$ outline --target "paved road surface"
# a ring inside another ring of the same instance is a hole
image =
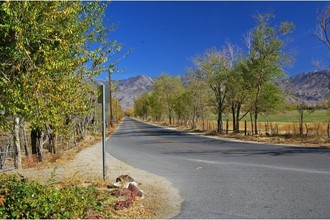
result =
[[[107,142],[107,151],[117,158],[133,166],[164,177],[168,179],[179,189],[184,200],[181,213],[175,218],[330,218],[330,149],[315,149],[299,147],[286,147],[270,145],[230,142],[186,134],[153,126],[126,118],[120,127]]]

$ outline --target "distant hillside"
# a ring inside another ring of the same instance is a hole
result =
[[[293,76],[287,79],[283,80],[278,83],[278,86],[283,89],[286,93],[292,95],[288,99],[289,103],[294,103],[303,101],[307,103],[313,104],[322,101],[326,100],[330,95],[330,91],[328,88],[330,81],[330,70],[328,71],[323,71],[308,73],[304,73]],[[142,75],[138,75],[140,76],[133,77],[123,80],[116,81],[117,84],[116,91],[113,96],[121,103],[123,109],[126,110],[134,107],[134,100],[140,95],[145,92],[150,91],[156,79],[157,78],[152,78]],[[177,76],[187,83],[187,75]]]
[[[134,100],[140,95],[145,92],[150,91],[153,84],[154,84],[154,80],[151,78],[143,75],[139,75],[139,76],[129,78],[125,80],[121,80],[115,81],[117,85],[116,88],[116,92],[114,93],[114,97],[119,101],[123,109],[126,110],[130,108],[133,108],[134,104]]]
[[[290,102],[304,101],[311,104],[326,100],[330,95],[330,91],[328,87],[330,82],[330,70],[323,71],[308,73],[302,73],[291,77],[285,80],[280,81],[277,85],[281,88],[288,94],[292,95],[294,97],[288,98]]]

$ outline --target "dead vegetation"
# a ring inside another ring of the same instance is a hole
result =
[[[100,166],[102,160],[101,153],[97,152],[96,158],[90,159],[90,154],[94,155],[95,149],[89,147],[101,142],[101,134],[93,136],[89,136],[75,146],[65,151],[56,154],[46,153],[45,152],[42,163],[34,156],[24,157],[23,162],[23,168],[19,170],[13,170],[5,173],[23,175],[29,179],[37,181],[43,184],[55,184],[57,188],[67,187],[80,185],[81,186],[93,186],[102,191],[109,193],[109,186],[114,184],[115,179],[112,175],[128,171],[122,164],[112,167],[111,173],[105,181],[103,181]],[[147,185],[147,190],[143,184],[142,189],[148,193],[147,199],[138,200],[130,205],[129,209],[116,210],[116,205],[118,202],[118,198],[109,194],[109,198],[113,205],[105,210],[111,218],[120,219],[127,218],[131,219],[142,218],[156,218],[160,213],[159,208],[161,205],[154,201],[154,197],[152,195],[156,194],[156,189],[149,185]],[[98,216],[98,214],[87,210],[85,218],[102,218],[102,216]],[[107,137],[116,129],[117,125],[114,126],[116,127],[107,129]]]
[[[232,126],[230,122],[228,124],[228,132],[226,132],[227,125],[225,121],[224,126],[224,130],[222,134],[217,134],[216,129],[216,121],[208,121],[197,123],[196,128],[192,129],[191,127],[180,124],[179,125],[173,124],[169,125],[168,121],[163,121],[159,122],[150,122],[162,126],[171,127],[181,131],[190,132],[203,133],[207,135],[224,137],[225,138],[231,138],[246,141],[260,142],[276,144],[281,144],[302,146],[309,147],[330,147],[329,127],[329,123],[322,122],[316,123],[304,123],[303,135],[299,134],[299,123],[287,123],[279,122],[259,123],[259,135],[252,135],[251,126],[247,123],[246,135],[244,129],[245,125],[243,121],[239,124],[241,129],[240,133],[232,133]]]

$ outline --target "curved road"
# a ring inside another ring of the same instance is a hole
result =
[[[183,198],[182,211],[176,218],[294,218],[330,218],[330,149],[315,149],[300,147],[294,147],[232,142],[197,136],[149,125],[127,117],[118,129],[107,142],[107,151],[112,155],[128,164],[166,178],[172,182],[180,191]]]

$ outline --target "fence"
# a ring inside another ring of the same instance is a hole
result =
[[[4,142],[0,143],[0,172],[2,171],[9,170],[14,168],[14,151],[12,147],[11,146],[10,141],[6,141],[8,142]]]
[[[296,122],[289,123],[285,122],[258,122],[258,134],[263,135],[300,135],[300,124]],[[330,138],[330,122],[318,122],[314,123],[303,123],[303,131],[302,135],[307,136],[316,136],[321,137]],[[204,120],[204,127],[202,120],[197,123],[196,129],[207,131],[215,131],[217,128],[217,122],[213,120]],[[251,123],[247,121],[240,121],[240,132],[246,135],[253,135],[253,129]],[[224,133],[228,134],[233,132],[233,127],[232,122],[227,120],[223,124]]]

